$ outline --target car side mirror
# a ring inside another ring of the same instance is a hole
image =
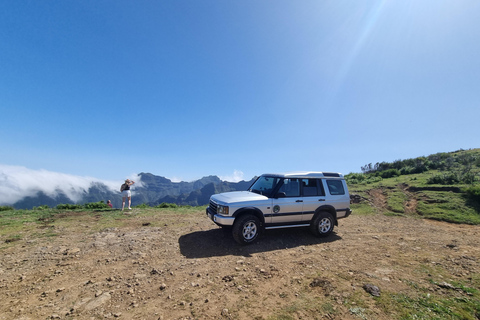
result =
[[[275,198],[284,198],[286,197],[286,193],[284,192],[278,192],[277,194],[276,192]]]

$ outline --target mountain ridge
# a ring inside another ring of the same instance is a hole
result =
[[[209,198],[213,193],[246,190],[253,183],[253,179],[248,181],[230,182],[221,180],[218,176],[214,175],[206,176],[194,181],[188,182],[182,181],[178,182],[174,182],[167,178],[149,173],[141,172],[137,183],[132,189],[132,206],[143,204],[151,206],[155,206],[162,203],[174,203],[178,205],[182,205],[199,206],[208,204]],[[34,207],[43,206],[55,207],[59,204],[83,204],[87,203],[111,200],[114,207],[120,208],[122,204],[122,198],[120,192],[112,189],[100,182],[92,182],[89,187],[82,195],[80,200],[75,201],[68,197],[63,191],[59,190],[52,196],[40,190],[33,196],[27,196],[16,202],[12,206],[16,209],[30,209]]]

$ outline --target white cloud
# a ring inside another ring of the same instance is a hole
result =
[[[244,180],[244,174],[242,171],[238,170],[234,170],[233,175],[229,176],[220,176],[220,179],[224,181],[233,182],[238,182]]]
[[[0,164],[0,205],[10,205],[28,196],[35,196],[39,191],[43,191],[47,195],[52,197],[56,196],[59,192],[63,193],[74,202],[80,201],[85,192],[87,192],[92,183],[102,183],[114,192],[119,190],[122,181],[108,181],[90,177],[84,177],[42,170],[34,170],[19,166],[4,165]],[[135,180],[137,185],[141,185],[137,175],[132,175],[128,178]]]

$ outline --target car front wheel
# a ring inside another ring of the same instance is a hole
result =
[[[246,215],[241,217],[235,222],[232,230],[232,234],[235,241],[242,245],[248,244],[254,242],[258,237],[260,233],[260,228],[261,228],[259,219],[253,215]]]

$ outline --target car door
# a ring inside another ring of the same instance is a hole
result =
[[[301,182],[302,186],[303,198],[303,207],[302,222],[308,222],[312,219],[315,212],[318,207],[325,203],[325,193],[323,185],[321,179],[302,179]]]
[[[277,193],[277,197],[273,198],[272,216],[271,223],[279,225],[286,224],[293,224],[297,222],[301,222],[303,209],[303,199],[300,193],[300,179],[296,178],[285,178]]]

